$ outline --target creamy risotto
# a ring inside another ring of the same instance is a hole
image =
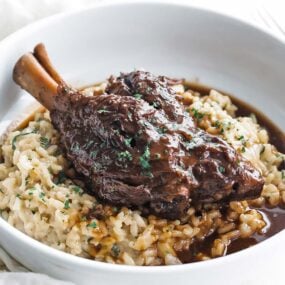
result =
[[[285,171],[278,168],[284,159],[284,155],[278,152],[274,146],[270,144],[267,131],[259,126],[254,115],[250,117],[235,117],[236,108],[228,97],[212,90],[208,96],[203,96],[190,90],[185,91],[183,85],[178,85],[174,88],[183,98],[185,104],[189,105],[187,111],[191,113],[201,128],[212,134],[219,135],[229,143],[258,169],[266,180],[261,197],[253,201],[231,202],[228,208],[222,209],[216,204],[207,204],[201,209],[190,208],[185,216],[180,220],[170,221],[152,216],[144,216],[137,210],[109,206],[101,204],[83,190],[85,186],[65,157],[59,145],[59,135],[52,125],[47,111],[35,113],[34,117],[25,128],[10,132],[1,147],[0,158],[0,207],[3,217],[10,224],[33,238],[57,249],[82,257],[112,263],[135,265],[169,265],[184,262],[182,252],[192,251],[192,261],[209,259],[225,255],[230,245],[234,240],[246,238],[266,232],[267,222],[258,208],[265,204],[275,207],[285,204]],[[98,94],[104,89],[105,83],[99,86],[85,90],[86,95],[93,93]],[[209,236],[207,250],[202,250],[198,244]]]

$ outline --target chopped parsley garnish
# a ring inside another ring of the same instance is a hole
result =
[[[221,127],[221,122],[217,120],[217,121],[214,122],[214,127],[218,129]]]
[[[186,149],[189,150],[193,150],[197,145],[197,141],[196,143],[194,139],[193,141],[186,142],[185,145]]]
[[[125,137],[124,142],[127,147],[131,147],[131,143],[133,139],[134,138],[126,138]]]
[[[160,126],[157,130],[159,134],[165,134],[167,130],[167,127],[163,126],[161,128]]]
[[[120,255],[120,249],[118,245],[116,244],[114,244],[111,249],[111,255],[116,258]]]
[[[104,108],[101,109],[97,111],[99,114],[104,113],[109,113],[112,111],[106,110],[105,106]]]
[[[70,207],[70,199],[66,199],[64,203],[64,209],[69,209]]]
[[[149,170],[150,168],[151,167],[149,162],[150,158],[150,152],[148,144],[145,149],[143,154],[140,156],[139,161],[141,166],[143,170]]]
[[[97,225],[96,221],[94,221],[90,223],[86,226],[92,228],[94,228],[92,229],[97,228]]]
[[[224,128],[226,124],[221,122],[217,120],[217,121],[214,122],[214,127],[218,129],[220,129],[220,133],[223,134],[224,132]],[[229,130],[229,125],[228,128]]]
[[[220,172],[221,173],[225,173],[225,168],[226,167],[220,166],[218,168]]]
[[[98,153],[98,150],[96,150],[91,152],[90,153],[90,157],[91,159],[95,159]]]
[[[91,140],[89,141],[85,144],[85,147],[88,148],[95,142],[92,140]]]
[[[155,108],[157,108],[161,105],[157,102],[151,102],[153,103],[149,104]]]
[[[117,154],[118,160],[124,162],[133,160],[132,159],[132,154],[128,151],[122,151],[124,152],[120,152]]]
[[[36,130],[33,130],[33,131],[26,133],[21,133],[15,136],[12,140],[12,150],[15,150],[16,148],[16,143],[18,138],[24,136],[31,134],[37,133],[36,132]]]
[[[243,146],[241,150],[241,151],[243,154],[246,150],[244,146]]]
[[[237,138],[239,140],[243,140],[244,138],[244,136],[242,135]]]
[[[196,119],[201,120],[203,118],[205,114],[198,111],[197,109],[193,108],[190,110],[192,111],[193,115]]]
[[[55,184],[59,184],[63,183],[66,179],[66,178],[65,174],[63,170],[61,170],[58,174],[58,175],[55,180]]]
[[[49,147],[50,143],[50,140],[46,137],[41,136],[40,139],[40,143],[41,147],[45,148],[45,149]]]
[[[138,93],[136,93],[132,96],[137,99],[138,99],[138,100],[142,98],[142,95]]]
[[[46,201],[44,199],[45,195],[44,191],[43,193],[42,191],[39,195],[39,197],[42,201]]]
[[[72,191],[76,193],[77,194],[82,195],[83,194],[83,190],[79,187],[75,185],[75,186],[72,187]]]
[[[29,174],[25,179],[25,185],[28,185],[29,183],[29,178],[30,180]]]
[[[21,195],[20,194],[16,194],[16,197],[20,199],[21,199]]]
[[[78,143],[76,142],[72,144],[71,147],[71,151],[76,152],[78,152],[80,149],[80,147]]]
[[[33,187],[29,189],[28,195],[33,195],[35,190],[37,189],[34,187]]]

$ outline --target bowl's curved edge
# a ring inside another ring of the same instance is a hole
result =
[[[222,265],[223,262],[242,258],[251,255],[263,248],[270,248],[273,243],[282,236],[285,237],[285,230],[284,230],[270,238],[248,249],[237,252],[223,257],[205,261],[188,264],[168,266],[146,266],[148,267],[137,266],[115,265],[83,258],[63,252],[48,246],[32,238],[18,230],[12,226],[2,218],[0,218],[0,228],[7,232],[21,243],[28,247],[33,248],[49,256],[69,264],[80,265],[90,269],[99,269],[103,271],[107,271],[127,273],[132,272],[151,273],[155,274],[168,272],[169,273],[174,272],[176,273],[184,271],[187,269],[207,267],[210,265]],[[70,12],[57,14],[43,19],[28,25],[7,37],[0,42],[0,53],[8,46],[19,40],[19,38],[24,37],[26,33],[33,33],[34,30],[38,30],[54,21],[59,21],[63,18],[82,13],[91,9],[95,9],[112,5],[146,5],[155,5],[180,6],[183,8],[187,8],[194,9],[203,13],[215,14],[218,17],[223,17],[231,22],[235,22],[249,29],[254,29],[256,32],[265,34],[269,37],[284,47],[284,41],[272,34],[256,25],[247,22],[224,14],[219,12],[207,10],[206,8],[197,7],[192,5],[186,1],[178,1],[174,3],[166,0],[158,0],[154,1],[148,0],[139,0],[134,2],[130,0],[123,0],[119,1],[109,0],[110,1],[99,2],[87,8],[83,8],[79,10]]]

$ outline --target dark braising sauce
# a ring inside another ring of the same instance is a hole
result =
[[[256,208],[263,216],[267,224],[266,229],[264,234],[255,234],[251,237],[250,238],[238,239],[234,240],[230,245],[227,250],[227,254],[231,253],[247,248],[260,242],[270,237],[279,232],[283,229],[285,228],[285,208],[283,207],[273,207],[275,208],[265,206],[265,207],[260,208]]]
[[[224,254],[230,254],[250,247],[270,237],[284,229],[285,229],[285,205],[273,207],[265,204],[262,208],[255,207],[250,207],[257,210],[262,214],[267,224],[263,230],[263,233],[256,233],[248,238],[240,238],[233,240],[227,248]],[[280,152],[285,153],[285,134],[272,122],[263,114],[251,106],[241,100],[236,98],[229,94],[220,91],[221,93],[230,97],[232,101],[238,108],[236,115],[239,116],[249,116],[253,114],[256,116],[258,123],[268,131],[271,144],[275,145]],[[219,236],[214,232],[213,234],[207,237],[202,241],[195,241],[187,251],[178,252],[178,256],[183,263],[188,263],[202,260],[199,256],[201,253],[206,256],[211,256],[211,250],[214,240]],[[186,88],[198,92],[202,95],[208,95],[211,89],[198,83],[186,82],[185,84]],[[279,168],[285,169],[284,161]]]

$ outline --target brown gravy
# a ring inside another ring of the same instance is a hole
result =
[[[230,254],[250,247],[270,237],[284,229],[285,229],[285,205],[283,206],[272,207],[265,205],[260,208],[254,208],[262,214],[267,224],[263,233],[257,233],[248,238],[240,238],[233,240],[226,250],[224,254]],[[230,97],[233,103],[238,107],[237,116],[248,116],[251,114],[255,115],[260,125],[266,129],[269,133],[270,141],[280,152],[285,153],[285,133],[277,127],[274,123],[258,110],[239,99],[238,99],[231,95],[218,90],[220,92]],[[211,256],[211,248],[214,241],[217,237],[216,232],[201,241],[194,242],[187,251],[178,252],[179,259],[184,263],[189,263],[201,260],[198,254],[201,253],[207,256]],[[210,88],[200,84],[191,82],[185,82],[185,87],[204,95],[208,95],[212,88]],[[281,168],[285,167],[283,162]]]

